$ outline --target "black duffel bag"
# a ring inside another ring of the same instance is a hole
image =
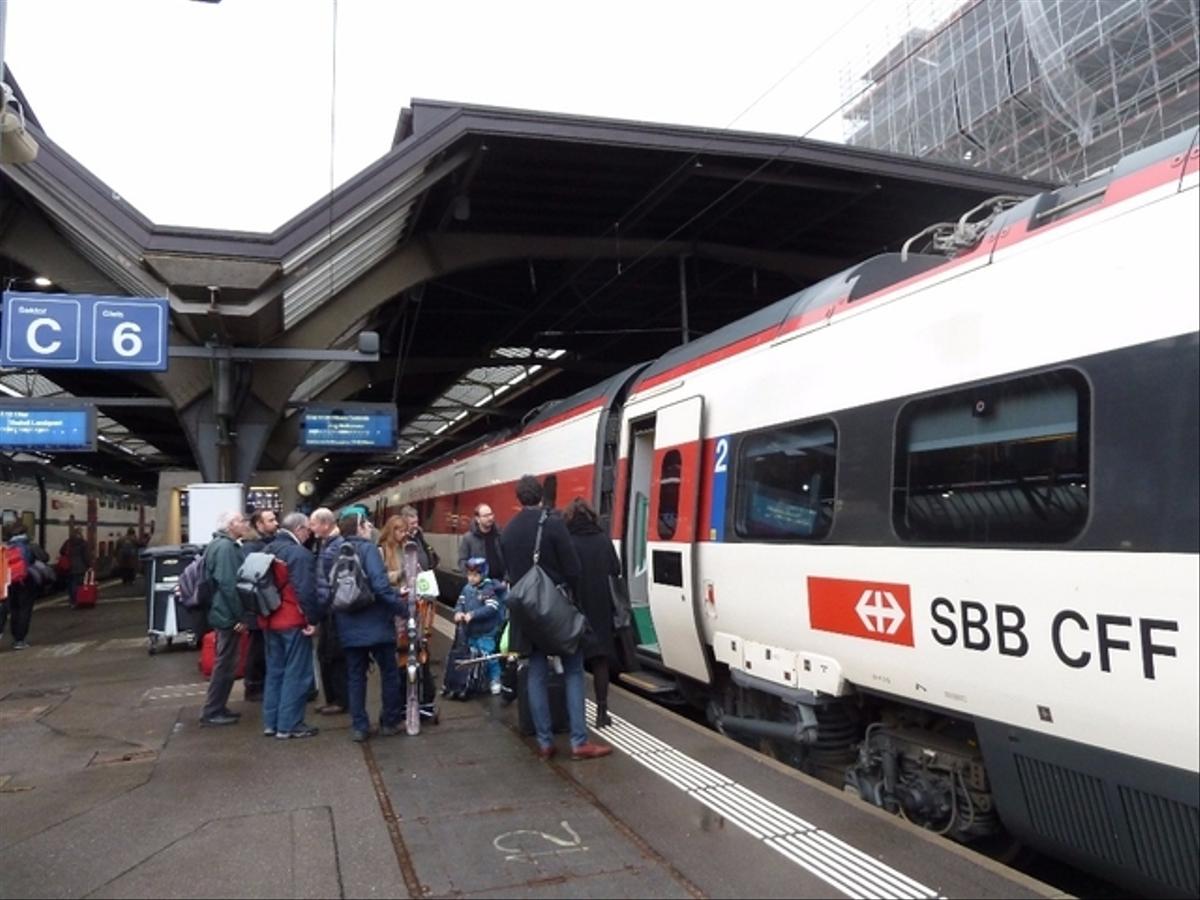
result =
[[[506,603],[511,618],[515,620],[525,638],[541,651],[550,655],[569,655],[578,651],[587,626],[587,620],[570,600],[565,589],[556,584],[546,571],[538,564],[543,529],[548,513],[544,510],[538,524],[532,567],[509,590]]]

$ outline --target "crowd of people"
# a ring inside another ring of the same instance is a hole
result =
[[[212,589],[207,623],[216,634],[215,662],[201,717],[204,726],[232,725],[240,718],[228,705],[243,637],[249,631],[245,673],[246,700],[262,700],[263,734],[281,740],[311,737],[319,731],[304,719],[308,702],[315,698],[313,638],[325,702],[314,710],[319,715],[351,714],[351,740],[363,743],[373,733],[365,699],[368,675],[372,662],[380,680],[382,702],[374,733],[384,737],[401,732],[405,716],[405,672],[397,663],[398,622],[406,621],[418,595],[411,569],[434,570],[440,561],[421,530],[418,511],[406,505],[377,532],[366,509],[351,505],[336,515],[324,507],[308,515],[292,512],[278,521],[274,511],[256,511],[249,519],[240,511],[225,512],[204,554],[204,575]],[[562,671],[572,759],[589,759],[610,754],[611,748],[589,740],[585,715],[584,664],[593,671],[599,728],[608,725],[607,692],[615,653],[609,577],[621,571],[616,555],[591,506],[577,497],[562,514],[544,509],[541,483],[526,475],[515,486],[521,509],[502,530],[489,504],[476,506],[469,531],[460,540],[458,564],[467,579],[452,616],[487,666],[486,691],[501,693],[500,632],[507,627],[508,660],[527,667],[526,698],[535,730],[539,756],[546,760],[556,754],[548,686],[552,672]],[[569,653],[540,646],[504,609],[508,592],[534,564],[539,530],[541,535],[537,562],[585,616],[589,624],[578,650]],[[249,552],[271,553],[274,583],[279,593],[279,605],[268,617],[248,611],[238,590],[239,571]],[[345,604],[342,594],[356,585],[368,598],[360,604]]]

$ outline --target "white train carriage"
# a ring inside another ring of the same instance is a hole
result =
[[[53,559],[67,539],[72,527],[79,527],[88,541],[95,559],[104,563],[113,557],[117,544],[132,526],[138,535],[153,533],[155,508],[115,490],[110,493],[95,489],[86,494],[46,484],[43,507],[42,489],[36,484],[20,481],[0,481],[0,521],[5,525],[15,521],[22,521],[31,539],[43,544]]]
[[[483,442],[387,488],[388,507],[422,499],[428,527],[449,558],[474,503],[487,501],[503,523],[514,508],[513,481],[526,471],[556,481],[558,501],[587,496],[609,517],[629,578],[641,651],[725,730],[760,742],[803,766],[840,760],[847,791],[963,841],[1005,828],[1025,843],[1146,892],[1195,897],[1200,890],[1200,485],[1200,131],[1131,156],[1102,178],[1028,200],[998,216],[974,245],[955,256],[880,256],[560,404],[519,433]]]

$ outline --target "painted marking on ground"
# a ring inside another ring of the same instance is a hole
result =
[[[98,601],[98,606],[108,606],[120,604],[137,602],[142,603],[146,602],[144,596],[131,596],[105,597],[101,595]],[[64,599],[44,604],[45,608],[62,608],[70,606],[68,600]]]
[[[80,642],[72,642],[44,647],[37,650],[37,656],[40,658],[61,658],[71,656],[77,654],[86,648],[95,644],[95,641],[84,641]]]
[[[539,830],[522,829],[506,832],[497,836],[492,842],[496,850],[505,854],[505,861],[520,861],[535,863],[536,856],[559,855],[576,852],[586,852],[589,848],[583,844],[580,835],[563,819],[560,823],[566,834],[566,839]],[[541,840],[550,845],[550,849],[527,849],[523,845],[529,837]]]
[[[149,688],[143,695],[142,702],[148,702],[160,700],[171,700],[197,696],[201,696],[207,693],[208,686],[207,682],[190,684],[160,686]]]
[[[114,639],[107,640],[95,649],[102,651],[121,650],[135,649],[140,650],[145,650],[147,643],[147,638],[143,637],[138,637],[134,638]]]
[[[595,729],[595,703],[589,699],[586,703],[589,727],[606,741],[787,859],[851,898],[910,898],[921,900],[938,897],[937,892],[903,874],[687,756],[616,715],[610,714],[613,724],[601,730]]]

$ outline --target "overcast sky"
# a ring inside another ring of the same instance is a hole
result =
[[[658,122],[840,139],[844,131],[837,115],[815,128],[841,105],[853,80],[914,24],[929,24],[943,16],[953,0],[606,0],[602,4],[559,0],[468,0],[437,4],[395,0],[161,0],[7,0],[6,60],[49,137],[155,223],[269,232],[330,191],[336,185],[388,152],[400,109],[418,98]]]

